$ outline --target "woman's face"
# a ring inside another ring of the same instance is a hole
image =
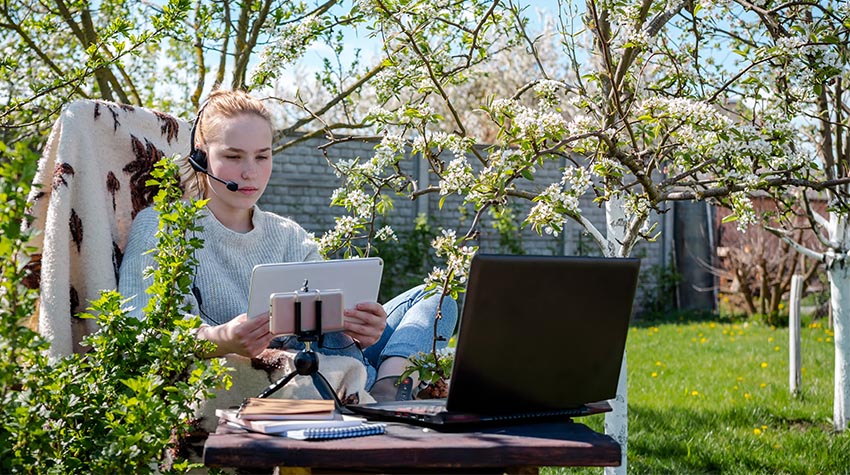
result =
[[[264,192],[269,181],[272,169],[272,133],[270,125],[265,119],[254,114],[244,114],[238,116],[222,119],[209,131],[206,147],[209,172],[225,181],[234,181],[239,187],[236,192],[229,191],[224,184],[208,178],[208,190],[206,194],[211,208],[226,211],[248,210],[253,206]]]

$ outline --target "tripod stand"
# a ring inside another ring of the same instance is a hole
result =
[[[312,348],[312,343],[318,343],[321,348],[323,338],[322,331],[322,304],[321,297],[318,292],[315,301],[315,316],[316,324],[314,330],[304,330],[302,325],[301,312],[301,302],[296,298],[294,305],[295,333],[299,341],[304,343],[305,349],[299,351],[294,358],[295,369],[285,376],[272,384],[260,394],[257,398],[267,398],[282,388],[297,375],[310,376],[315,387],[323,399],[334,401],[337,410],[342,409],[342,403],[329,383],[319,370],[318,356]],[[306,285],[299,291],[306,293],[308,290]]]

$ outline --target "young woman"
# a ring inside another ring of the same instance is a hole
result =
[[[275,339],[269,332],[268,314],[251,319],[246,316],[251,271],[256,264],[320,260],[316,242],[294,221],[260,209],[256,204],[265,190],[271,176],[273,129],[269,113],[261,102],[240,91],[215,91],[199,110],[193,139],[196,152],[190,155],[197,165],[184,164],[190,191],[209,200],[199,220],[204,247],[196,252],[198,263],[190,303],[203,322],[197,336],[215,343],[216,351],[210,357],[233,353],[248,357],[258,356],[268,346],[289,349],[300,349],[301,343],[293,338]],[[433,334],[433,323],[439,298],[425,298],[420,286],[398,296],[383,306],[375,302],[364,302],[345,310],[345,331],[326,335],[320,353],[352,356],[363,362],[367,371],[367,388],[377,400],[409,399],[414,382],[396,387],[397,378],[409,364],[409,356],[430,350]],[[144,269],[155,264],[148,251],[155,247],[158,216],[151,207],[139,213],[133,223],[120,270],[119,289],[125,297],[133,297],[131,313],[140,318],[149,297],[145,290],[151,283],[143,278]],[[457,305],[452,299],[445,299],[438,331],[447,340],[457,320]]]

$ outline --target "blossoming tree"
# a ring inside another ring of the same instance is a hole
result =
[[[333,201],[352,212],[321,240],[326,249],[369,249],[356,241],[393,236],[389,229],[376,230],[375,217],[391,209],[391,194],[400,193],[414,199],[425,194],[457,195],[476,211],[465,234],[446,229],[433,245],[447,263],[427,278],[444,295],[459,291],[473,253],[476,229],[484,212],[518,200],[529,202],[525,223],[542,233],[558,235],[568,219],[580,224],[607,257],[628,256],[639,239],[653,239],[652,211],[663,211],[663,203],[676,200],[715,200],[731,207],[741,229],[759,221],[748,195],[757,190],[781,196],[793,186],[819,190],[847,184],[846,163],[809,146],[796,119],[798,97],[814,94],[824,99],[826,83],[835,82],[833,95],[844,98],[848,9],[832,2],[754,5],[744,0],[733,2],[590,0],[581,5],[559,1],[557,23],[562,59],[557,70],[540,66],[530,71],[524,85],[507,97],[493,97],[478,106],[478,113],[498,129],[497,141],[486,148],[477,147],[476,129],[468,126],[468,111],[457,108],[465,99],[457,94],[481,66],[504,50],[518,46],[534,57],[543,38],[530,35],[526,11],[511,0],[506,2],[361,0],[352,6],[348,19],[366,25],[383,44],[382,69],[362,85],[372,91],[377,103],[362,120],[375,126],[381,134],[374,156],[333,162],[346,184],[334,193]],[[317,16],[282,34],[279,45],[305,47],[332,18]],[[606,417],[606,430],[626,446],[625,360],[614,411]],[[843,263],[848,241],[844,215],[837,209],[828,223],[836,251],[829,258]],[[846,427],[847,362],[836,368],[836,429]],[[585,219],[578,198],[590,192],[607,213],[605,230]],[[423,186],[400,165],[404,160],[424,160],[439,184]],[[830,276],[844,288],[833,290],[837,310],[847,309],[849,276],[842,266],[831,266]],[[268,79],[290,51],[270,47],[257,75]],[[536,183],[535,170],[561,159],[567,160],[558,182]],[[846,104],[827,118],[828,106],[813,117],[846,135]],[[326,128],[327,148],[356,137]],[[836,312],[836,354],[848,352],[838,335],[848,316]],[[846,161],[847,140],[840,148]]]

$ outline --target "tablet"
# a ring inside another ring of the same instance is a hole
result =
[[[308,289],[326,290],[331,289],[339,289],[343,291],[343,300],[345,308],[351,308],[356,304],[362,302],[377,302],[383,268],[382,258],[372,257],[370,258],[342,259],[321,261],[265,264],[254,266],[251,278],[247,314],[249,319],[269,311],[270,297],[272,293],[289,292],[301,289],[306,281]]]

